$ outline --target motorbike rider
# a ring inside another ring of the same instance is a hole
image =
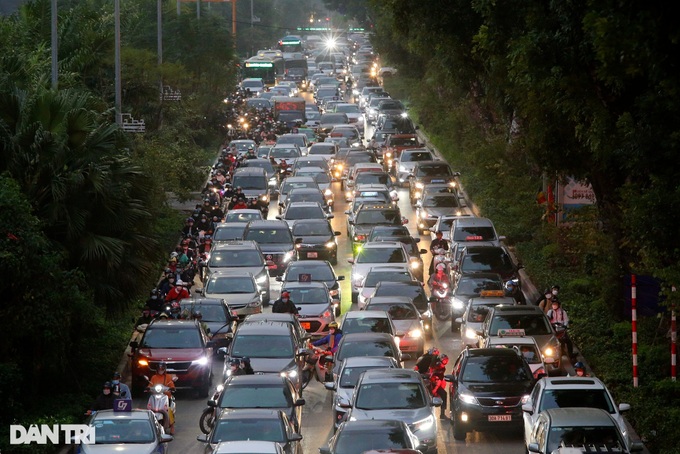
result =
[[[246,202],[245,199],[241,198],[237,198],[230,210],[246,209],[250,208],[249,207]]]
[[[557,296],[559,292],[559,286],[554,284],[551,288],[545,289],[542,295],[535,303],[535,305],[541,307],[546,314],[551,307],[550,301],[553,296]]]
[[[251,365],[250,359],[247,357],[243,357],[242,359],[241,357],[241,362],[240,366],[243,371],[244,371],[246,375],[252,375],[255,373]]]
[[[245,156],[244,155],[244,159],[258,159],[258,158],[253,147],[249,147]]]
[[[114,397],[112,391],[112,385],[110,381],[106,381],[103,386],[102,393],[98,395],[96,399],[92,404],[85,414],[89,416],[95,412],[101,410],[106,410],[113,409],[114,401],[113,403]]]
[[[446,250],[444,251],[449,251],[449,244],[447,240],[443,239],[443,232],[440,230],[435,233],[436,238],[431,242],[430,247],[430,253],[432,254],[432,258],[429,269],[429,273],[432,274],[434,271],[434,259],[437,253],[436,251],[440,248]]]
[[[506,296],[513,297],[517,303],[517,304],[522,305],[526,305],[526,299],[519,285],[519,281],[515,279],[512,279],[507,281],[504,285],[505,292]]]
[[[198,235],[198,230],[195,226],[195,220],[193,217],[189,217],[185,220],[185,224],[182,230],[183,237],[184,236],[193,236]]]
[[[413,369],[423,374],[425,374],[429,372],[430,367],[434,362],[440,353],[439,349],[437,347],[433,347],[428,349],[426,353],[420,357],[418,359]]]
[[[443,402],[441,408],[440,419],[448,419],[446,414],[447,404],[447,400],[446,382],[444,378],[446,366],[449,360],[448,356],[444,354],[440,354],[437,358],[433,365],[430,366],[429,370],[430,390],[433,397],[437,396],[441,398]]]
[[[228,372],[227,370],[227,375],[229,376],[233,376],[246,375],[246,373],[241,367],[241,360],[237,358],[232,358],[229,362],[229,366],[230,368]]]
[[[290,300],[290,293],[287,291],[282,291],[280,298],[275,301],[272,307],[272,313],[288,313],[298,315],[298,309],[292,300]]]
[[[576,376],[583,377],[588,377],[590,376],[586,371],[584,363],[583,364],[580,360],[573,365],[575,372]]]
[[[119,390],[120,394],[120,398],[127,399],[132,399],[131,391],[127,384],[121,382],[121,374],[117,371],[115,371],[112,376],[112,380],[111,382],[113,386],[117,386]]]
[[[317,361],[322,365],[325,363],[323,356],[334,355],[337,350],[338,346],[343,334],[337,322],[330,322],[328,326],[330,333],[314,342],[309,341],[309,346],[314,349],[315,354],[307,358],[303,370],[308,370],[314,367]],[[327,370],[325,380],[330,381],[329,376],[328,378],[329,372]]]
[[[569,323],[569,318],[566,312],[561,307],[561,303],[554,294],[550,302],[552,307],[546,314],[551,324],[557,324],[562,325],[566,329]],[[560,341],[566,345],[569,358],[573,361],[574,357],[573,348],[573,344],[569,336],[567,331],[565,331]]]
[[[164,299],[164,298],[174,286],[177,278],[177,274],[173,272],[169,267],[165,271],[165,278],[161,280],[158,286],[159,293],[158,298],[160,300]],[[159,302],[159,311],[161,306]]]
[[[432,290],[443,288],[446,284],[446,288],[451,288],[451,283],[448,274],[446,271],[446,265],[440,262],[436,267],[436,272],[429,277],[428,284]]]
[[[165,392],[169,400],[172,400],[172,394],[175,389],[175,376],[167,373],[167,365],[163,360],[158,365],[156,372],[149,380],[149,388],[159,385],[169,388]],[[168,412],[169,434],[174,434],[174,414],[169,404]]]
[[[208,216],[208,214],[201,214],[200,218],[196,226],[197,227],[199,231],[204,232],[210,229],[210,222]]]
[[[165,299],[166,302],[179,301],[186,298],[190,297],[189,291],[185,288],[185,284],[182,280],[178,280],[174,286],[170,290],[166,296]]]

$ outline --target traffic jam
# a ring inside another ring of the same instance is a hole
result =
[[[603,382],[592,376],[569,338],[568,314],[561,308],[559,284],[545,290],[536,302],[525,290],[520,266],[490,219],[477,215],[460,184],[459,173],[431,147],[402,100],[392,97],[384,84],[397,70],[382,63],[365,31],[351,30],[303,30],[285,37],[242,63],[241,81],[225,102],[229,113],[226,136],[195,210],[185,218],[181,238],[140,316],[127,353],[128,365],[104,385],[103,393],[88,411],[88,424],[96,428],[96,443],[78,445],[78,452],[158,453],[162,452],[322,454],[492,452],[636,452],[644,448],[624,423],[629,404],[615,402]]]

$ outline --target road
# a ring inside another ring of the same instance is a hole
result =
[[[310,454],[318,452],[318,448],[326,444],[332,432],[331,395],[320,383],[313,381],[304,392],[305,404],[302,417],[303,453]],[[448,421],[441,421],[438,436],[438,453],[463,453],[469,454],[484,453],[524,453],[524,446],[521,430],[514,433],[469,433],[465,442],[455,441]],[[189,393],[177,392],[177,418],[175,438],[170,447],[172,452],[193,453],[202,453],[205,446],[195,439],[201,433],[198,426],[199,417],[206,405],[205,399],[199,399]],[[338,237],[339,249],[339,261],[335,268],[338,275],[346,276],[342,284],[342,312],[353,309],[351,302],[350,277],[351,265],[345,260],[351,257],[351,246],[346,234],[346,218],[344,211],[347,205],[342,196],[340,182],[333,183],[336,200],[332,222],[333,229],[343,233]],[[434,345],[451,358],[451,365],[461,350],[461,343],[458,333],[451,333],[449,322],[439,322],[435,319],[435,332],[432,340],[428,342],[426,348]],[[415,212],[409,204],[408,189],[400,188],[399,193],[399,205],[403,215],[410,221],[407,225],[413,236],[418,237],[415,218]],[[272,300],[278,297],[280,284],[272,279]],[[222,377],[222,363],[218,361],[213,365],[215,377]],[[429,249],[430,237],[421,236],[420,248]],[[278,211],[274,200],[270,208],[271,218]],[[415,360],[406,361],[406,367],[413,367]],[[430,256],[424,257],[425,267],[429,266]],[[370,138],[372,131],[367,128],[365,137]]]

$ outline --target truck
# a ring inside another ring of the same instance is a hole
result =
[[[274,118],[278,121],[283,121],[287,127],[292,128],[299,120],[303,125],[306,121],[305,108],[305,102],[304,98],[300,97],[273,96],[269,99],[272,104]]]

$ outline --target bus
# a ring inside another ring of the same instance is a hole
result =
[[[303,50],[301,37],[296,35],[288,35],[278,41],[278,47],[281,51],[286,52],[302,52]]]
[[[283,60],[281,59],[277,65],[277,61],[268,58],[256,57],[251,57],[245,61],[243,67],[242,78],[262,78],[265,84],[269,86],[275,85],[277,76],[278,75],[283,72],[282,64]]]

